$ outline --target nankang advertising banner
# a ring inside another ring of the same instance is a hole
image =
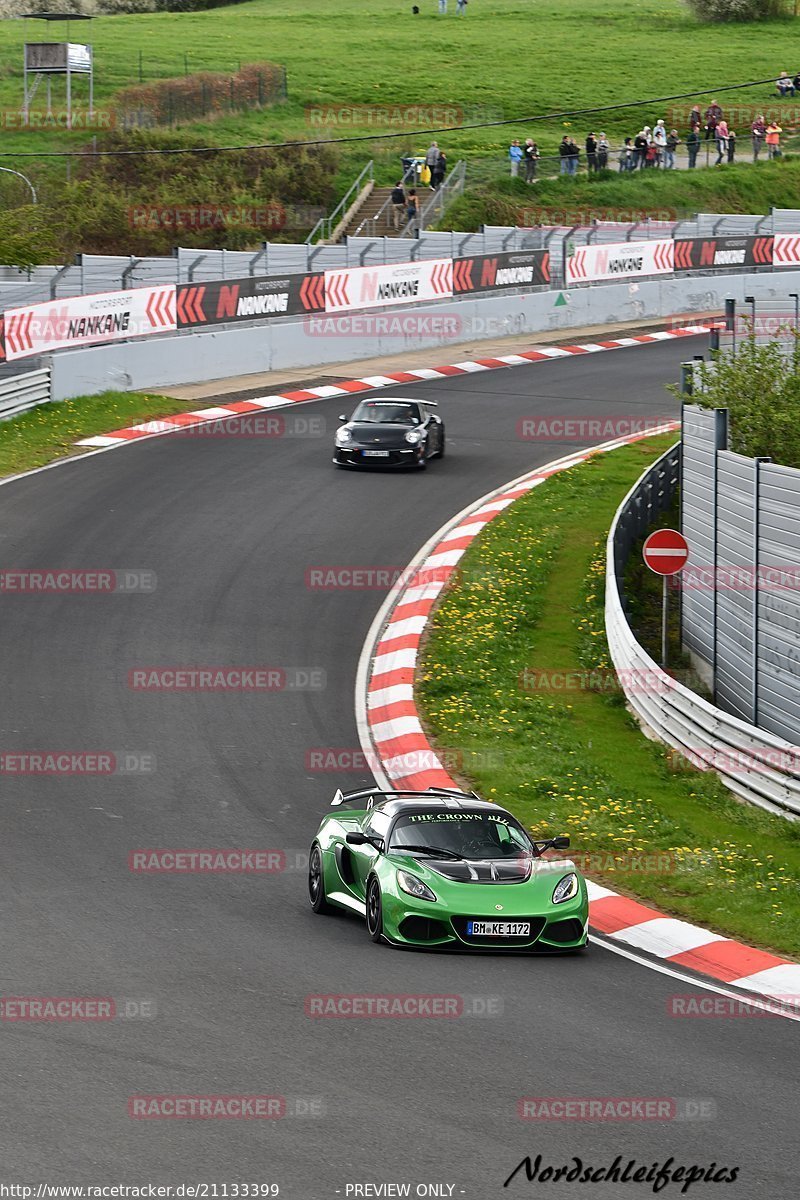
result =
[[[672,239],[660,239],[651,241],[641,241],[583,246],[578,247],[566,262],[566,281],[568,285],[584,282],[659,275],[672,273],[674,268],[674,243]]]
[[[179,285],[177,291],[177,319],[179,327],[238,322],[321,311],[324,306],[324,281],[321,273],[306,275],[264,276]]]
[[[453,259],[444,259],[399,263],[370,267],[325,271],[325,312],[342,312],[350,310],[420,302],[453,297]]]
[[[707,238],[676,239],[674,265],[675,272],[709,269],[717,270],[724,269],[736,270],[746,267],[771,265],[773,260],[773,237],[748,235]]]
[[[544,249],[522,252],[506,252],[489,255],[453,259],[453,289],[455,294],[492,291],[530,286],[548,285],[550,281],[549,252]]]
[[[10,361],[58,349],[123,340],[176,330],[175,285],[163,286],[78,296],[7,310],[4,315],[5,358]]]

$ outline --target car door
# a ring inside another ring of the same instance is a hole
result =
[[[380,852],[372,845],[367,843],[363,845],[351,847],[353,854],[352,860],[354,879],[354,891],[364,900],[366,892],[366,880]],[[385,847],[390,825],[390,816],[381,810],[374,810],[369,815],[363,827],[364,834],[380,842]]]

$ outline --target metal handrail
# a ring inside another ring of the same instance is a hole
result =
[[[416,232],[425,229],[433,216],[442,215],[453,198],[463,192],[466,172],[466,160],[460,160],[440,186],[422,208],[416,221],[409,221],[400,233],[400,237],[416,236]]]
[[[333,229],[340,218],[350,205],[354,196],[363,188],[365,179],[374,180],[374,163],[371,159],[362,170],[332,213],[319,219],[304,241],[308,246],[320,237],[330,238]]]
[[[352,236],[378,236],[379,226],[382,219],[388,224],[388,210],[391,205],[391,193],[373,216],[365,218],[357,227]],[[405,169],[400,182],[404,185],[412,180],[416,170],[413,162]],[[367,233],[366,226],[371,226]]]

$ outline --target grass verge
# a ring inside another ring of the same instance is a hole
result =
[[[149,419],[192,410],[197,406],[197,401],[180,401],[165,396],[128,392],[108,391],[95,396],[79,397],[53,404],[45,404],[0,423],[0,476],[7,476],[45,465],[53,460],[85,451],[74,445],[78,439],[101,434]]]
[[[664,748],[645,739],[613,682],[603,628],[604,543],[615,509],[633,482],[673,440],[667,435],[602,455],[547,481],[493,520],[464,556],[461,576],[434,614],[417,681],[420,706],[433,743],[487,796],[509,807],[539,837],[569,832],[576,855],[584,855],[588,875],[616,889],[655,903],[661,910],[784,954],[796,955],[800,939],[800,826],[736,801],[714,774],[695,771]],[[583,686],[589,670],[597,691]]]

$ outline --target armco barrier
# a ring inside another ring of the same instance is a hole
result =
[[[662,457],[637,482],[619,506],[608,536],[606,552],[607,572],[605,606],[606,631],[611,657],[632,709],[648,728],[697,766],[714,769],[736,796],[788,817],[800,817],[800,748],[721,711],[681,684],[660,668],[637,641],[624,613],[619,581],[623,572],[626,547],[630,547],[633,532],[644,533],[649,520],[647,498],[653,491],[654,480],[660,480],[660,487],[677,485],[677,470],[665,471],[674,449]],[[648,680],[647,688],[633,681]]]
[[[0,420],[4,420],[45,403],[51,400],[51,381],[49,368],[44,368],[0,380]]]

